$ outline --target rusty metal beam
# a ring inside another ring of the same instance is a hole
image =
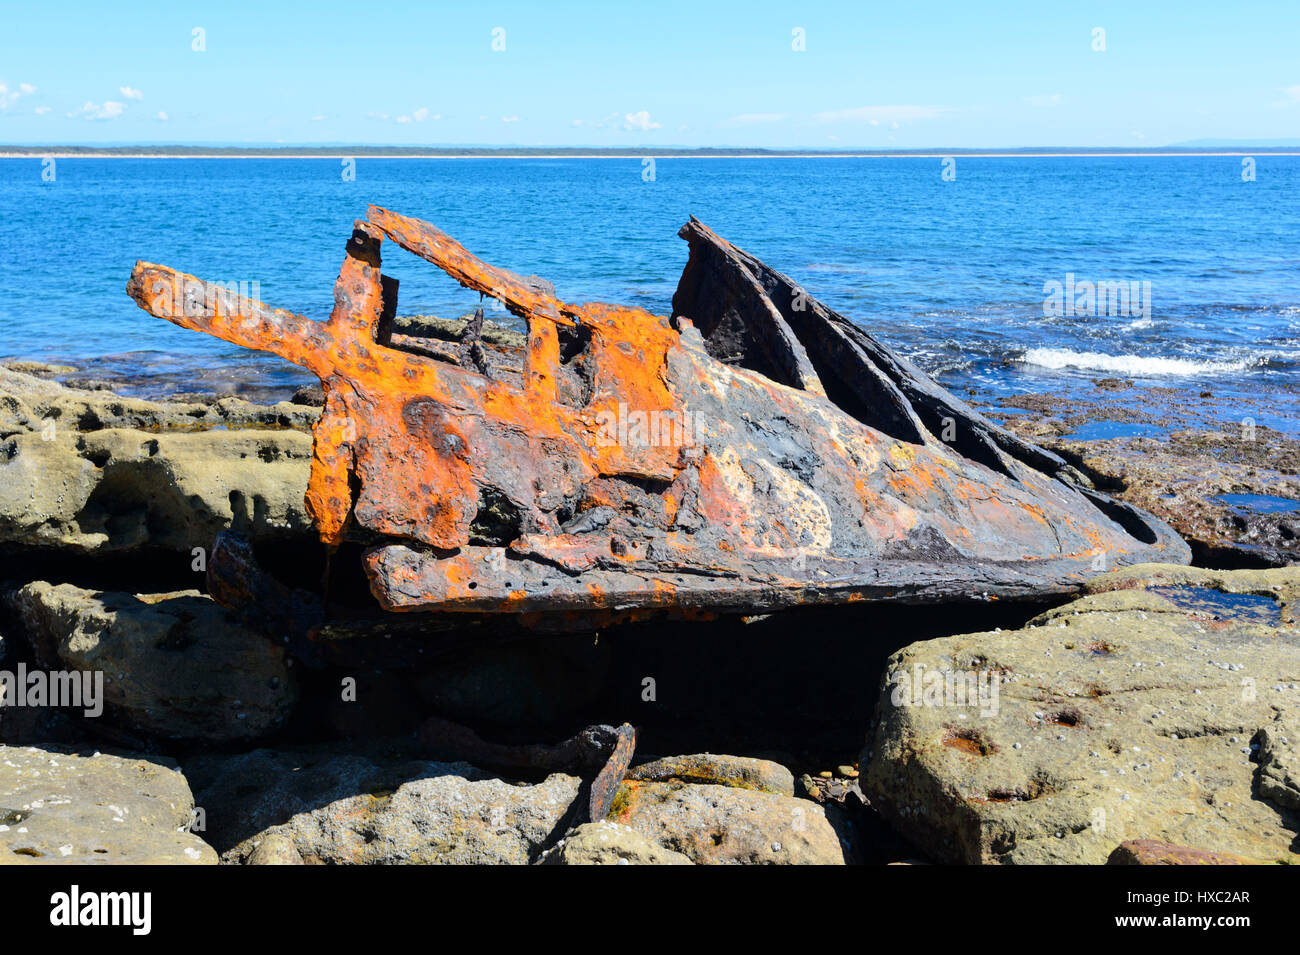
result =
[[[573,326],[573,320],[563,314],[564,306],[545,290],[545,284],[521,277],[508,270],[486,264],[475,257],[456,241],[429,223],[413,219],[371,204],[368,208],[368,219],[382,230],[399,246],[431,262],[466,287],[502,301],[512,313],[524,318],[540,317],[562,325]]]

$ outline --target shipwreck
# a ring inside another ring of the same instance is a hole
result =
[[[724,240],[693,218],[681,229],[690,254],[667,317],[624,305],[562,302],[548,282],[487,264],[427,222],[375,207],[352,228],[328,320],[319,321],[264,304],[161,265],[137,261],[126,290],[144,310],[181,326],[280,356],[313,372],[324,384],[307,503],[324,544],[358,543],[370,590],[382,611],[487,614],[583,623],[651,614],[761,613],[800,605],[1022,598],[1070,592],[1099,570],[1145,561],[1188,563],[1190,549],[1170,528],[1149,514],[1077,483],[1063,459],[1002,429],[781,273]],[[481,309],[453,340],[405,335],[396,322],[398,282],[380,271],[385,238],[523,319],[518,344],[487,336]],[[210,589],[220,602],[244,605],[260,591],[237,545],[227,544]]]

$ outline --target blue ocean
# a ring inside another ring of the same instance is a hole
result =
[[[574,158],[356,159],[353,179],[339,158],[57,158],[50,176],[40,158],[0,159],[0,204],[6,227],[0,250],[0,356],[69,363],[148,395],[187,390],[241,391],[250,383],[288,390],[309,379],[297,368],[170,325],[139,310],[122,291],[135,259],[150,260],[217,281],[247,283],[264,302],[325,318],[350,226],[373,203],[429,220],[490,262],[551,279],[563,300],[622,302],[666,314],[688,250],[675,233],[692,213],[909,357],[949,387],[984,395],[1083,388],[1102,376],[1238,395],[1291,391],[1300,383],[1300,158],[1259,155],[1251,172],[1235,156],[988,158],[680,158]],[[384,271],[401,279],[399,313],[458,316],[478,304],[478,296],[391,244]]]

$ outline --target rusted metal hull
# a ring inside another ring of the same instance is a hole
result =
[[[569,615],[576,626],[599,615],[653,612],[756,612],[797,605],[873,600],[920,601],[1067,592],[1098,569],[1148,560],[1188,562],[1188,547],[1170,528],[1145,513],[1064,481],[1060,459],[1001,430],[786,278],[692,221],[682,230],[692,249],[670,319],[623,305],[562,303],[545,283],[487,265],[427,223],[371,206],[368,220],[355,223],[328,320],[319,322],[253,302],[162,266],[137,262],[127,290],[145,310],[180,325],[282,356],[318,374],[326,392],[306,501],[325,543],[362,539],[372,593],[385,610]],[[456,346],[420,354],[395,347],[389,331],[398,284],[379,272],[384,237],[437,265],[463,285],[500,300],[528,326],[522,355],[483,349],[472,321]]]

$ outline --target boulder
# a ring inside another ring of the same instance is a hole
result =
[[[682,782],[641,782],[626,780],[617,793],[608,819],[636,831],[657,846],[683,855],[696,864],[844,864],[846,850],[822,807],[811,801],[730,786],[689,784]]]
[[[702,754],[661,758],[635,766],[626,775],[626,779],[638,781],[660,781],[679,780],[685,782],[727,786],[786,796],[794,797],[794,778],[789,770],[777,763],[769,760],[703,753]]]
[[[255,841],[253,849],[248,854],[244,861],[248,865],[306,865],[292,837],[281,829],[267,833]]]
[[[284,650],[196,591],[140,595],[86,590],[72,585],[36,581],[8,595],[6,601],[26,629],[40,664],[50,669],[66,668],[104,673],[105,718],[133,732],[155,737],[222,742],[255,738],[283,724],[298,698],[298,683]]]
[[[553,840],[578,795],[579,779],[558,773],[537,784],[518,784],[491,776],[467,764],[402,759],[381,754],[336,754],[322,748],[308,751],[258,751],[238,756],[208,756],[186,766],[195,779],[211,840],[227,863],[290,862],[294,856],[309,864],[527,864],[536,860],[548,841]]]
[[[909,645],[888,660],[875,727],[862,758],[865,792],[876,809],[905,836],[939,861],[963,863],[1103,863],[1119,841],[1147,838],[1266,861],[1296,861],[1297,795],[1293,744],[1286,731],[1300,708],[1300,650],[1296,622],[1300,569],[1217,571],[1162,565],[1143,565],[1097,578],[1086,587],[1089,595],[1036,617],[1023,630],[966,634]]]
[[[216,864],[216,852],[187,829],[193,819],[193,797],[184,777],[169,760],[62,751],[54,748],[0,746],[0,863],[134,864]]]
[[[690,865],[694,863],[686,856],[656,844],[631,827],[606,821],[581,825],[541,856],[537,864],[566,865]]]

